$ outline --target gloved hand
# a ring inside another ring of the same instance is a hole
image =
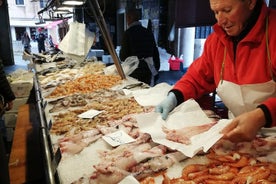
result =
[[[166,99],[163,100],[160,104],[155,107],[155,112],[160,112],[162,117],[162,119],[166,120],[170,111],[171,111],[175,108],[177,104],[177,100],[175,95],[173,94],[175,93],[170,92],[166,98]]]

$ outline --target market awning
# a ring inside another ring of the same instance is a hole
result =
[[[62,19],[64,20],[59,20],[51,22],[45,25],[44,28],[49,29],[53,28],[62,23],[68,21],[68,19]]]

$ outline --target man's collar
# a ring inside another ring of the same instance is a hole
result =
[[[137,21],[133,22],[132,23],[128,25],[128,28],[138,25],[141,25],[141,22]]]

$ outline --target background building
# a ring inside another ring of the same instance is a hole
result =
[[[10,22],[12,41],[20,41],[22,36],[25,31],[27,31],[30,36],[33,38],[36,32],[36,28],[40,26],[39,24],[35,24],[39,22],[39,18],[37,12],[44,7],[44,1],[23,0],[8,0],[8,6]]]

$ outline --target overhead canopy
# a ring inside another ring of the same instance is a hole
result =
[[[209,1],[210,0],[176,0],[176,4],[175,21],[176,19],[175,26],[178,28],[190,27],[203,26],[213,25],[216,21],[213,13],[210,8]]]
[[[276,8],[276,0],[269,0],[269,7],[274,8]]]
[[[67,21],[67,19],[65,19],[61,20],[53,21],[45,25],[46,30],[47,29],[50,29],[55,27],[60,24]]]

